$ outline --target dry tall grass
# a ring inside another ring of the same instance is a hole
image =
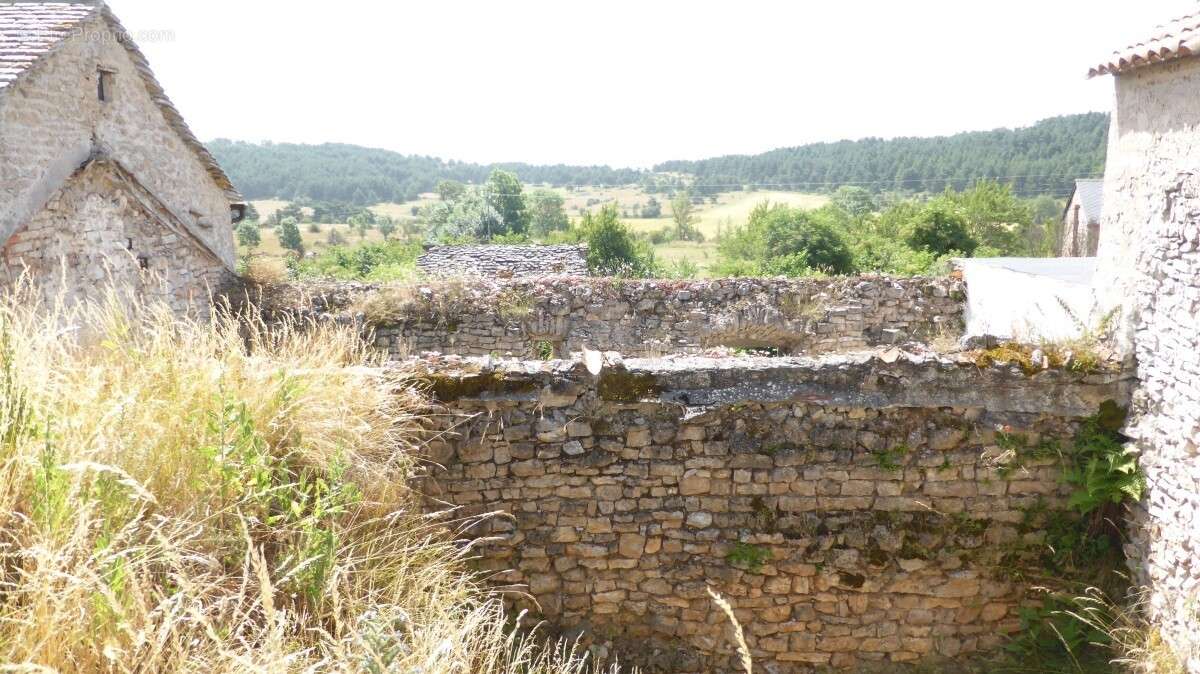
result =
[[[74,307],[38,305],[30,293],[16,293],[0,303],[0,670],[82,672],[274,672],[575,673],[592,669],[583,656],[514,632],[499,600],[462,569],[469,550],[423,514],[408,487],[424,404],[420,395],[381,372],[354,331],[323,325],[274,326],[221,314],[212,321],[178,320],[163,306],[124,308],[116,299]]]

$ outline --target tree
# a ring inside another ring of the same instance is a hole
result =
[[[237,225],[236,232],[237,238],[240,245],[252,251],[255,248],[261,243],[261,237],[260,228],[257,223],[249,220],[244,220]]]
[[[530,215],[530,232],[535,236],[543,237],[552,232],[568,230],[570,223],[569,219],[564,210],[564,199],[560,194],[552,190],[544,189],[537,189],[530,193],[528,200],[528,208]]]
[[[722,267],[725,272],[737,275],[752,274],[782,274],[792,276],[817,271],[833,274],[845,274],[854,271],[853,255],[828,213],[811,213],[784,205],[763,202],[753,210],[746,225],[726,233],[719,243],[718,251],[722,258]]]
[[[654,219],[662,216],[662,207],[659,201],[655,197],[651,196],[646,204],[641,211],[641,218]]]
[[[841,186],[836,190],[831,199],[832,203],[855,219],[861,219],[868,215],[876,210],[876,206],[868,190],[864,188],[855,186]]]
[[[933,203],[926,207],[911,225],[907,240],[908,245],[915,250],[924,250],[940,256],[956,251],[967,256],[973,254],[979,244],[971,235],[964,217],[940,203]]]
[[[484,188],[485,201],[499,214],[505,230],[510,233],[521,234],[527,231],[530,220],[522,190],[522,185],[515,174],[499,169],[492,171]]]
[[[396,231],[397,227],[395,222],[390,216],[381,216],[378,220],[376,226],[385,241],[389,240],[390,236]]]
[[[442,201],[451,202],[458,200],[466,192],[467,188],[463,183],[453,180],[442,180],[438,182],[435,190]]]
[[[657,265],[652,251],[648,245],[638,241],[619,219],[616,205],[610,204],[600,208],[599,212],[594,215],[590,212],[584,214],[580,226],[581,235],[588,245],[588,267],[595,273],[606,275],[636,277],[652,276]]]
[[[704,237],[695,226],[698,221],[693,205],[692,199],[688,192],[682,191],[671,201],[672,217],[676,230],[678,240],[703,242]]]
[[[303,257],[304,252],[303,241],[298,226],[297,218],[291,217],[287,217],[282,219],[276,229],[276,233],[279,239],[280,245],[286,250],[290,250]]]
[[[500,215],[482,196],[478,190],[468,190],[455,202],[435,202],[428,205],[423,211],[430,238],[435,241],[490,241],[495,235],[507,233]]]
[[[253,202],[248,202],[246,205],[244,220],[256,222],[260,220],[260,215]]]
[[[365,239],[368,230],[374,218],[369,218],[361,213],[350,216],[348,225],[358,232],[360,239]]]

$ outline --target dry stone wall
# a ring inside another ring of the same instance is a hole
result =
[[[477,276],[489,278],[538,277],[550,275],[588,275],[587,245],[497,245],[484,245],[461,245],[431,246],[418,259],[417,266],[423,272],[431,276]]]
[[[586,348],[619,351],[628,356],[654,356],[672,353],[692,353],[719,346],[769,349],[783,353],[833,352],[942,336],[953,342],[962,332],[964,289],[962,282],[949,278],[730,279],[698,281],[627,280],[604,278],[553,277],[534,280],[490,280],[448,281],[415,286],[375,287],[332,285],[311,288],[319,313],[348,314],[359,312],[378,345],[398,358],[421,352],[528,357],[569,354]]]
[[[447,407],[443,439],[430,448],[435,467],[425,487],[435,509],[457,505],[456,517],[503,511],[508,515],[483,519],[471,533],[492,540],[481,548],[481,565],[496,572],[496,582],[526,586],[534,611],[570,633],[583,635],[596,650],[662,672],[734,672],[728,623],[706,595],[709,586],[731,599],[759,668],[774,672],[806,672],[817,666],[859,670],[866,665],[935,660],[997,647],[1018,626],[1022,589],[1003,572],[1023,543],[1040,535],[1029,513],[1063,507],[1064,495],[1054,453],[1014,451],[1012,447],[1068,446],[1078,421],[1108,399],[1122,400],[1130,384],[1120,374],[1046,371],[1030,376],[1019,369],[890,349],[885,352],[808,358],[676,358],[623,361],[612,353],[597,377],[578,361],[524,362],[447,357],[404,364]]]

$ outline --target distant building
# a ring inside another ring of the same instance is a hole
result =
[[[1074,192],[1064,212],[1063,221],[1063,239],[1061,245],[1061,257],[1092,257],[1096,256],[1099,243],[1104,183],[1103,179],[1081,179],[1076,181]]]
[[[220,167],[190,130],[155,78],[145,58],[113,14],[102,2],[33,2],[0,0],[0,287],[10,286],[23,275],[42,287],[45,294],[76,299],[94,294],[111,280],[147,298],[164,300],[180,311],[205,305],[211,292],[231,278],[236,259],[232,225],[244,212],[243,200]]]
[[[416,263],[420,270],[430,276],[478,276],[492,278],[517,278],[558,275],[585,276],[589,274],[586,245],[447,245],[429,247]]]

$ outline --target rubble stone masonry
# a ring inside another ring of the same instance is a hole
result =
[[[496,583],[523,586],[531,599],[522,603],[570,634],[581,634],[594,649],[659,672],[733,672],[730,624],[706,594],[710,587],[729,598],[746,633],[757,671],[807,672],[819,667],[860,670],[866,665],[935,660],[997,647],[1016,629],[1025,583],[1013,581],[1006,571],[1041,533],[1032,514],[1064,507],[1056,452],[1033,452],[1034,447],[1068,447],[1078,423],[1107,400],[1123,400],[1130,383],[1119,374],[1044,371],[1031,376],[1014,366],[978,367],[972,360],[891,350],[810,358],[673,358],[623,361],[612,353],[597,376],[581,363],[427,358],[401,366],[424,383],[445,407],[442,439],[430,448],[433,467],[425,486],[434,511],[457,505],[456,517],[504,512],[481,520],[470,534],[491,539],[479,548],[482,568],[494,570]]]
[[[1135,511],[1128,551],[1139,583],[1149,588],[1150,614],[1176,650],[1188,660],[1189,671],[1200,671],[1200,309],[1200,174],[1194,161],[1200,154],[1200,109],[1186,103],[1200,91],[1200,58],[1189,58],[1124,73],[1117,78],[1117,108],[1113,116],[1106,181],[1104,233],[1100,251],[1101,297],[1123,312],[1120,327],[1132,330],[1132,344],[1140,380],[1126,434],[1132,437],[1148,480],[1148,493]]]
[[[768,349],[786,354],[842,351],[911,340],[956,339],[962,334],[964,286],[952,278],[891,278],[878,276],[818,279],[732,279],[689,281],[632,280],[558,276],[532,280],[443,280],[426,284],[378,287],[346,284],[308,285],[320,314],[360,313],[365,326],[371,330],[377,345],[398,358],[426,351],[471,356],[489,355],[527,357],[563,356],[586,348],[618,351],[627,356],[656,356],[671,353],[695,353],[711,347]]]

